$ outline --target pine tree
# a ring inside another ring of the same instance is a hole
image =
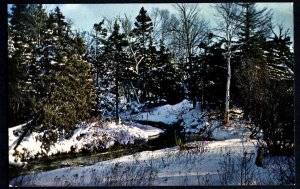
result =
[[[285,33],[280,25],[277,33],[273,31],[273,37],[267,41],[265,54],[266,62],[266,73],[261,80],[265,79],[267,74],[268,81],[264,87],[264,100],[258,101],[258,105],[262,108],[258,111],[264,116],[262,118],[252,112],[252,118],[254,118],[259,128],[263,131],[265,140],[272,155],[293,155],[294,151],[294,77],[293,66],[294,62],[293,53],[290,48],[291,44],[288,29]]]
[[[121,77],[125,71],[125,68],[123,64],[125,62],[126,58],[126,54],[123,49],[127,44],[127,42],[125,39],[125,34],[121,34],[120,32],[120,28],[119,24],[115,21],[112,34],[109,36],[108,43],[106,51],[110,56],[109,58],[111,63],[112,69],[112,74],[114,82],[115,90],[115,99],[116,104],[115,111],[115,119],[117,124],[119,124],[119,91],[121,86],[123,86],[123,78]]]
[[[79,36],[74,36],[71,31],[70,24],[65,21],[65,18],[58,7],[49,15],[48,24],[48,35],[44,41],[44,59],[40,60],[43,66],[42,89],[45,91],[43,99],[39,101],[38,105],[43,117],[43,124],[37,129],[49,131],[44,134],[45,147],[46,147],[57,139],[59,134],[64,134],[65,137],[72,132],[72,130],[77,122],[89,116],[95,100],[95,93],[93,90],[93,82],[90,73],[91,66],[86,62],[82,60],[82,53],[85,47],[83,46]],[[59,133],[54,133],[56,128]],[[51,134],[52,138],[46,137]]]
[[[179,73],[179,70],[178,65],[173,62],[172,61],[172,57],[170,51],[165,46],[162,40],[161,40],[160,44],[160,48],[157,54],[156,78],[154,81],[154,85],[151,86],[155,89],[156,89],[158,98],[162,100],[166,100],[167,102],[172,104],[180,101],[183,100],[184,96],[184,92],[182,86],[182,82],[181,77]],[[176,91],[176,95],[174,95],[174,91]]]
[[[140,46],[140,52],[141,56],[145,55],[147,46],[151,43],[152,38],[153,26],[151,19],[148,15],[146,10],[145,10],[143,6],[140,11],[138,16],[136,18],[136,22],[134,23],[135,27],[132,32],[135,36],[137,39],[136,45],[139,44]]]
[[[100,78],[99,79],[100,75],[103,78],[106,74],[105,64],[103,62],[105,61],[105,57],[103,57],[104,50],[105,46],[107,43],[107,30],[104,26],[104,19],[100,22],[95,24],[93,28],[95,33],[96,34],[92,35],[94,44],[93,44],[91,49],[89,53],[89,57],[88,61],[93,63],[94,67],[92,70],[92,74],[94,75],[95,84],[97,91],[97,100],[96,111],[97,115],[100,107],[101,107],[100,102],[100,93],[104,91],[100,89],[100,85],[104,84]],[[103,86],[101,86],[102,88],[103,90]]]
[[[134,23],[135,27],[132,31],[133,37],[135,41],[133,45],[133,51],[137,52],[136,53],[135,57],[136,56],[140,61],[139,65],[137,65],[139,87],[141,91],[141,101],[145,101],[147,96],[148,96],[149,91],[146,87],[147,83],[147,75],[149,72],[149,68],[151,67],[151,63],[152,61],[149,53],[149,47],[151,47],[153,43],[152,42],[153,25],[151,19],[148,15],[146,10],[142,7],[139,13],[139,14],[136,18],[136,22]]]
[[[271,21],[272,17],[272,12],[266,8],[263,8],[259,10],[256,5],[258,4],[254,3],[240,3],[242,13],[240,16],[240,21],[239,19],[240,24],[238,34],[239,39],[239,43],[242,43],[243,45],[241,49],[243,49],[245,54],[247,50],[250,50],[252,46],[256,43],[256,39],[269,37],[272,27]]]
[[[253,61],[247,61],[247,59],[264,59],[264,55],[265,46],[264,48],[265,41],[270,35],[271,30],[272,26],[271,27],[272,12],[266,8],[258,9],[257,4],[253,3],[238,3],[242,13],[239,18],[239,25],[237,36],[238,40],[237,43],[239,46],[239,50],[233,58],[233,64],[232,69],[234,73],[232,81],[232,95],[236,98],[232,98],[237,102],[239,102],[243,105],[244,111],[244,117],[247,118],[248,116],[248,111],[251,107],[247,102],[246,98],[238,98],[242,96],[238,87],[237,77],[241,77],[238,75],[243,72],[242,69],[256,68],[246,64]],[[254,91],[250,91],[250,88],[247,87],[242,90],[249,90],[245,93],[251,93]]]
[[[223,41],[218,41],[214,42],[214,37],[212,33],[209,33],[206,39],[200,44],[202,51],[199,56],[199,62],[200,66],[198,71],[200,76],[198,80],[200,87],[201,106],[202,109],[208,108],[210,107],[217,108],[221,111],[224,107],[224,88],[226,85],[226,61],[223,56],[224,50],[222,47]]]
[[[289,34],[289,30],[284,31],[282,26],[278,26],[278,32],[272,31],[273,32],[273,36],[270,41],[269,39],[266,43],[266,51],[265,55],[267,59],[270,74],[273,79],[282,80],[293,80],[294,78],[293,53],[291,50],[291,46],[292,42],[290,40]]]
[[[32,98],[33,92],[31,79],[29,73],[31,65],[31,61],[33,57],[33,44],[34,42],[31,36],[28,35],[33,27],[30,24],[30,16],[29,5],[23,4],[12,5],[12,11],[10,15],[9,30],[9,45],[8,70],[9,82],[8,86],[9,98],[9,125],[12,126],[16,124],[19,124],[25,121],[29,121],[32,115],[34,99]]]
[[[288,33],[284,33],[282,28],[279,27],[278,33],[273,31],[273,37],[270,36],[271,27],[265,27],[270,25],[271,20],[270,12],[266,11],[259,11],[249,8],[245,10],[251,10],[247,17],[248,22],[245,22],[245,26],[241,32],[240,40],[244,43],[248,35],[248,40],[247,45],[242,46],[239,59],[242,63],[238,71],[240,73],[237,78],[241,96],[243,97],[243,104],[246,116],[250,118],[254,124],[252,136],[255,136],[258,131],[262,131],[270,154],[275,155],[289,155],[293,154],[294,138],[293,133],[294,123],[293,110],[294,106],[293,101],[293,58],[293,54],[290,50],[290,40]],[[256,13],[251,16],[251,12]],[[244,29],[248,27],[248,32]],[[261,27],[257,27],[262,23]]]
[[[86,62],[82,60],[82,53],[86,48],[79,36],[73,35],[70,24],[66,22],[64,17],[59,8],[57,8],[47,16],[41,6],[15,5],[12,14],[9,39],[11,39],[11,51],[9,55],[11,59],[9,63],[16,75],[12,74],[10,84],[12,93],[11,99],[17,98],[16,93],[23,95],[21,100],[25,101],[23,111],[26,105],[27,120],[32,120],[24,126],[24,132],[20,137],[15,148],[19,145],[27,133],[34,130],[40,132],[44,132],[44,137],[42,135],[43,147],[47,150],[52,143],[55,142],[60,135],[67,137],[72,131],[76,123],[88,117],[95,97],[92,80],[90,73],[90,65]],[[13,88],[14,81],[19,87]],[[24,117],[19,121],[26,121]],[[15,106],[10,106],[13,111]],[[32,32],[36,32],[33,36]]]

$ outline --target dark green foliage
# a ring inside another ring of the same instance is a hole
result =
[[[266,55],[269,83],[264,87],[266,91],[261,106],[264,107],[262,114],[263,119],[258,119],[258,124],[264,132],[264,140],[267,142],[271,155],[293,155],[294,151],[294,83],[293,62],[294,64],[293,54],[290,50],[290,39],[287,33],[283,34],[282,28],[279,27],[279,36],[274,33],[274,37],[271,40],[267,42],[267,51]]]
[[[171,62],[171,55],[169,51],[162,42],[161,42],[159,51],[155,52],[156,53],[154,58],[151,59],[155,61],[149,75],[148,80],[150,93],[153,95],[152,101],[156,101],[158,102],[163,99],[172,104],[183,100],[184,96],[181,79],[178,70],[178,66],[174,63]],[[176,95],[174,95],[174,91],[176,91]]]
[[[201,102],[201,108],[203,109],[207,108],[207,105],[212,108],[221,108],[224,103],[224,92],[226,83],[226,63],[224,59],[223,52],[221,47],[222,43],[218,42],[212,42],[213,35],[209,33],[208,40],[204,41],[199,45],[202,50],[198,56],[191,57],[192,62],[191,67],[188,71],[191,75],[188,83],[190,83],[189,87],[189,91],[190,99],[192,100]]]
[[[145,102],[149,96],[149,88],[146,86],[149,86],[147,82],[147,78],[150,77],[151,72],[151,68],[152,68],[155,61],[152,56],[155,51],[152,46],[153,46],[153,41],[152,37],[153,31],[153,25],[151,19],[148,15],[146,10],[142,7],[136,19],[135,24],[134,22],[135,27],[132,31],[132,33],[133,37],[137,39],[133,44],[133,50],[137,52],[136,55],[141,61],[138,66],[138,73],[137,81],[138,87],[140,90],[141,95],[140,96],[140,101]]]
[[[240,18],[236,18],[241,22],[238,33],[240,39],[239,40],[240,42],[247,43],[247,45],[243,46],[243,49],[250,49],[251,45],[249,44],[253,44],[255,43],[255,39],[263,37],[266,37],[270,35],[272,27],[271,22],[272,18],[272,14],[271,11],[266,8],[258,9],[256,3],[251,3],[247,2],[249,3],[240,3],[240,7],[243,8],[242,15]]]
[[[107,78],[108,78],[106,69],[105,62],[107,59],[104,55],[103,56],[105,47],[102,47],[107,44],[107,30],[104,26],[104,20],[103,20],[97,24],[96,25],[95,23],[93,28],[95,33],[96,34],[92,35],[94,44],[90,50],[87,54],[87,60],[93,64],[94,65],[91,71],[91,72],[93,76],[97,94],[96,101],[96,105],[95,109],[93,113],[101,117],[101,110],[103,115],[104,108],[102,103],[100,106],[100,101],[101,101],[105,100],[101,98],[100,94],[104,92],[109,86],[109,82],[107,82]],[[102,79],[98,78],[101,76]],[[100,111],[98,110],[101,109]]]
[[[30,62],[33,57],[33,50],[32,46],[34,42],[31,36],[27,36],[31,28],[30,23],[28,16],[30,13],[29,5],[13,5],[11,15],[9,15],[10,19],[9,29],[9,38],[8,67],[8,78],[9,82],[8,87],[9,97],[9,126],[13,126],[29,120],[32,115],[33,110],[32,105],[34,103],[34,99],[32,98],[33,92],[31,79],[29,74],[28,74],[31,63]]]
[[[142,54],[145,53],[145,50],[148,44],[151,43],[151,39],[153,30],[153,25],[151,19],[148,15],[146,10],[142,7],[140,11],[138,16],[136,18],[136,22],[134,23],[135,27],[132,32],[139,40],[136,42],[141,45],[141,52]]]
[[[123,74],[125,70],[124,64],[126,60],[126,55],[123,50],[124,47],[127,46],[127,41],[123,38],[125,38],[125,34],[120,34],[119,28],[120,29],[119,25],[116,21],[114,24],[113,31],[108,40],[108,44],[107,46],[106,53],[108,53],[108,57],[111,62],[111,66],[115,68],[113,72],[112,71],[114,81],[115,89],[115,95],[116,95],[115,99],[116,105],[115,110],[116,122],[118,125],[119,121],[119,87],[122,86],[123,78],[119,76],[125,75]]]
[[[248,59],[250,54],[252,58],[263,59],[263,53],[265,49],[264,45],[267,38],[270,37],[272,26],[271,19],[272,21],[272,15],[271,11],[266,8],[257,9],[257,3],[239,3],[240,7],[242,10],[242,15],[238,18],[238,22],[240,22],[240,26],[237,33],[238,37],[236,48],[241,49],[234,55],[233,60],[232,69],[234,74],[232,80],[232,100],[236,103],[242,104],[245,112],[245,116],[247,119],[248,111],[248,105],[242,97],[238,88],[238,82],[237,82],[240,69],[247,67],[245,59]]]
[[[216,108],[223,109],[224,103],[225,103],[224,94],[226,83],[227,70],[226,69],[226,62],[223,55],[222,56],[223,51],[221,48],[221,43],[210,44],[212,45],[207,49],[206,59],[202,61],[204,62],[202,73],[203,71],[203,100],[201,101],[207,101],[209,105],[213,106],[212,107],[212,108]]]
[[[266,56],[268,62],[269,70],[270,74],[273,79],[293,80],[294,76],[294,71],[293,73],[294,65],[294,55],[292,51],[291,53],[291,46],[292,42],[290,41],[289,30],[283,31],[283,27],[282,26],[278,26],[278,30],[277,32],[273,31],[273,35],[275,35],[270,39],[272,40],[267,41],[265,47],[267,51]]]
[[[73,36],[70,29],[70,25],[66,22],[64,17],[57,7],[54,12],[50,14],[48,22],[49,30],[49,41],[45,40],[44,52],[47,56],[41,63],[44,67],[44,73],[41,81],[45,84],[41,89],[46,92],[44,97],[37,102],[38,109],[41,109],[44,117],[42,124],[51,127],[58,128],[58,130],[67,133],[72,130],[76,123],[89,116],[95,97],[91,75],[89,74],[90,66],[88,63],[82,60],[81,55],[84,51],[85,46],[79,36]]]
[[[264,134],[264,139],[266,142],[269,150],[272,155],[294,155],[294,112],[293,89],[293,82],[289,81],[277,81],[272,80],[271,85],[264,98],[260,105],[262,108],[261,116],[264,119],[258,119],[257,123],[261,128]]]
[[[10,107],[11,117],[15,116],[15,122],[11,122],[11,126],[33,119],[38,120],[26,127],[26,132],[34,130],[40,132],[44,132],[43,144],[46,149],[57,140],[60,134],[67,135],[71,132],[76,123],[85,119],[90,116],[91,109],[95,100],[95,95],[92,78],[90,74],[91,65],[81,59],[85,51],[85,43],[80,37],[72,32],[70,25],[66,20],[58,7],[48,15],[45,12],[41,5],[14,5],[9,26],[9,36],[11,47],[9,50],[9,66],[11,74],[9,82],[10,94]]]

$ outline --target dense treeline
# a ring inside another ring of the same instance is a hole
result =
[[[56,133],[67,136],[78,121],[84,119],[89,116],[95,101],[95,95],[92,77],[90,73],[90,67],[92,66],[82,59],[82,55],[84,52],[84,41],[80,38],[78,34],[72,32],[70,24],[65,19],[59,8],[56,9],[47,14],[41,5],[14,5],[10,16],[9,33],[9,44],[8,65],[10,106],[9,113],[9,124],[12,125],[28,122],[27,127],[23,136],[29,131],[46,131],[43,137],[45,148],[51,143],[56,141],[59,135]]]
[[[293,54],[288,30],[274,24],[272,18],[272,12],[266,8],[260,9],[253,3],[221,3],[215,5],[220,21],[215,29],[201,15],[200,4],[175,4],[177,14],[172,14],[167,10],[153,9],[150,13],[142,7],[134,21],[125,16],[112,20],[104,19],[94,25],[93,30],[89,32],[77,32],[71,30],[71,25],[63,15],[59,7],[47,14],[42,5],[13,5],[10,15],[8,31],[9,68],[10,126],[26,122],[29,130],[47,131],[44,137],[45,144],[49,144],[57,139],[58,133],[68,136],[76,122],[97,115],[101,120],[114,119],[119,123],[119,114],[126,104],[143,104],[148,107],[166,103],[174,104],[186,98],[192,101],[194,106],[199,101],[202,109],[218,109],[223,112],[224,124],[230,124],[229,106],[238,105],[244,109],[245,118],[253,122],[253,135],[261,129],[271,154],[292,154],[294,142],[293,63]]]

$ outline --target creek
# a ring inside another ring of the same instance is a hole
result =
[[[181,133],[181,128],[179,123],[168,125],[160,122],[142,121],[135,121],[142,124],[149,125],[155,127],[160,128],[165,130],[165,132],[155,137],[151,138],[147,141],[138,141],[132,145],[116,145],[113,147],[111,149],[99,152],[87,152],[68,154],[63,154],[39,159],[29,160],[27,166],[23,168],[17,167],[10,165],[9,170],[9,179],[19,176],[40,172],[52,170],[65,167],[86,166],[94,164],[98,162],[104,161],[144,151],[150,151],[173,147],[177,145],[177,141],[180,137],[180,139],[186,142],[190,142],[200,140],[204,140],[198,135],[190,135]]]

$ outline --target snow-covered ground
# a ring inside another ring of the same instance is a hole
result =
[[[124,145],[128,144],[132,144],[138,140],[147,140],[151,137],[158,135],[163,132],[163,130],[150,126],[133,123],[128,123],[117,125],[113,122],[108,122],[100,125],[98,122],[96,122],[89,124],[78,124],[76,129],[73,135],[68,139],[60,138],[54,145],[50,146],[50,150],[46,151],[41,148],[42,143],[37,138],[44,133],[38,133],[34,132],[26,136],[15,151],[14,148],[16,144],[19,137],[14,134],[21,130],[24,125],[20,125],[15,127],[9,128],[9,163],[16,165],[22,165],[28,159],[44,156],[48,156],[55,155],[59,153],[79,152],[84,149],[92,151],[98,149],[107,149],[111,147],[117,143]]]
[[[153,151],[146,151],[122,157],[107,161],[100,162],[93,165],[82,167],[75,167],[63,168],[45,172],[28,175],[10,180],[10,185],[15,186],[127,186],[154,185],[159,186],[182,185],[272,185],[280,184],[277,173],[273,167],[277,164],[269,164],[264,168],[258,167],[254,164],[256,153],[256,141],[252,140],[246,141],[242,139],[229,139],[224,141],[196,142],[187,144],[187,149],[180,149],[176,147]]]

